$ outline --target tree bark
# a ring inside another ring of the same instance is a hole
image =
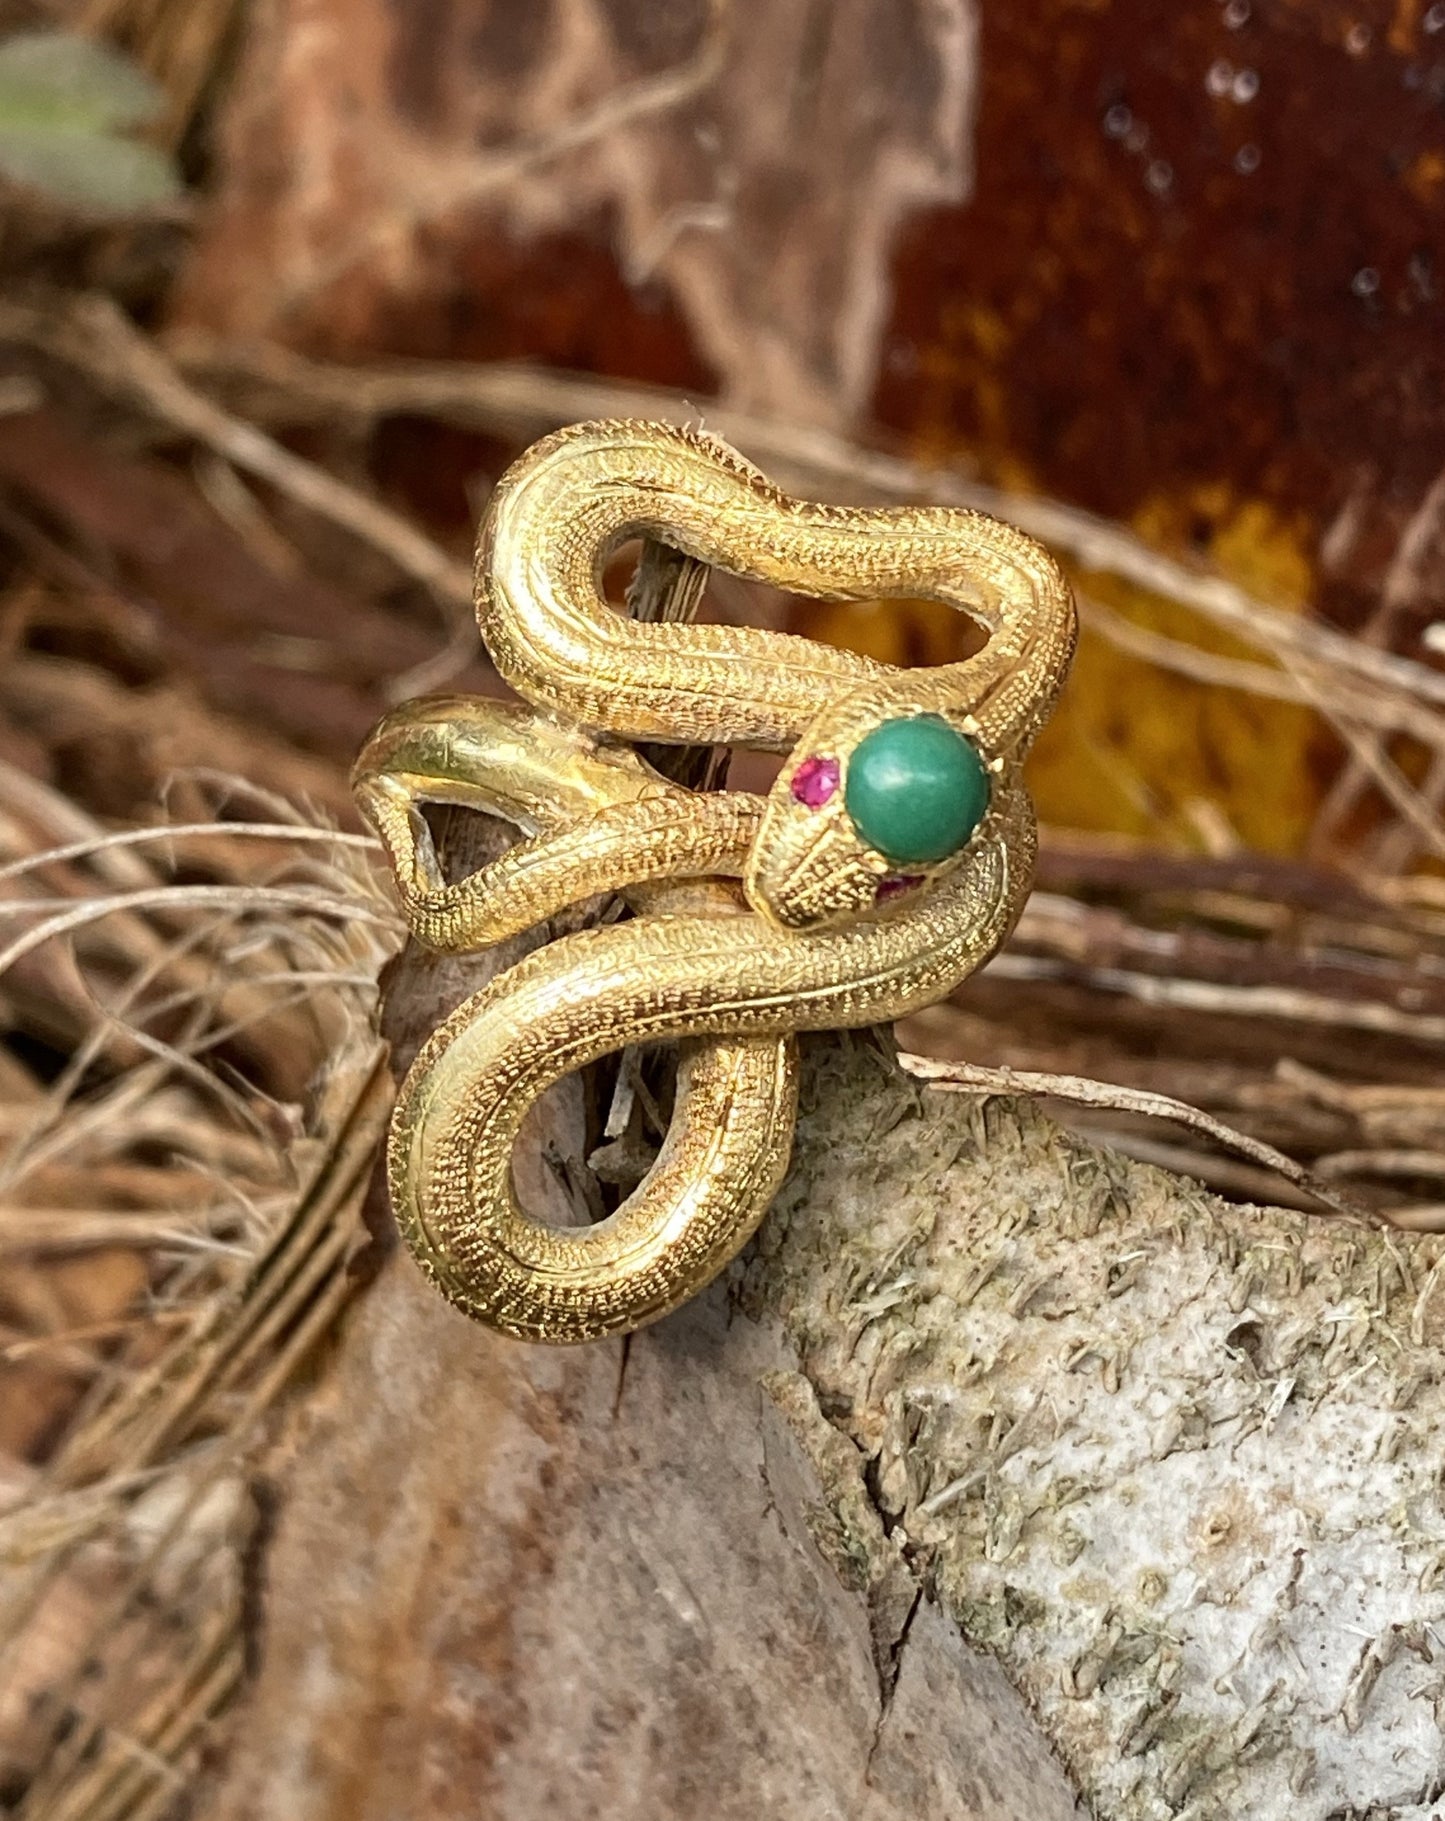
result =
[[[1438,1801],[1445,1527],[1440,1512],[1444,1248],[1280,1210],[1231,1207],[1162,1172],[1084,1147],[1023,1105],[924,1090],[867,1036],[810,1042],[793,1172],[751,1251],[726,1284],[633,1341],[558,1353],[499,1340],[451,1312],[398,1253],[349,1321],[332,1370],[276,1458],[276,1534],[261,1569],[257,1671],[210,1814],[444,1821],[463,1816],[970,1817],[1136,1821],[1226,1813],[1305,1821],[1351,1812],[1426,1821]],[[555,1214],[587,1143],[580,1089],[547,1106],[523,1158],[523,1191]],[[438,1011],[435,968],[426,993],[400,974],[391,991]]]
[[[371,1821],[533,1816],[902,1821],[925,1812],[964,1821],[1069,1821],[1075,1797],[1017,1693],[929,1602],[869,1500],[860,1451],[822,1416],[776,1314],[744,1319],[721,1284],[672,1319],[629,1339],[566,1352],[517,1345],[465,1321],[430,1290],[404,1254],[394,1252],[343,1334],[334,1367],[281,1446],[273,1468],[276,1533],[260,1567],[256,1673],[210,1813],[228,1821],[264,1814]],[[519,1159],[520,1193],[545,1218],[575,1219],[567,1189],[587,1172],[584,1084],[567,1082],[539,1108]],[[407,951],[388,982],[386,1020],[399,1066],[452,1003],[518,955],[520,944],[462,964]],[[470,817],[462,869],[498,851],[497,831]]]

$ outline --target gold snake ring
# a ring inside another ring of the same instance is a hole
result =
[[[757,1226],[788,1165],[796,1106],[795,1033],[896,1019],[941,999],[985,961],[1010,931],[1028,890],[1037,837],[1019,766],[1060,691],[1076,638],[1072,595],[1051,556],[1018,530],[967,510],[839,508],[788,498],[720,440],[658,423],[616,421],[578,425],[538,442],[502,478],[487,507],[475,569],[480,630],[499,672],[529,707],[455,696],[408,703],[381,721],[358,760],[353,787],[389,858],[410,929],[431,948],[460,953],[493,944],[595,894],[621,893],[631,916],[550,941],[466,1001],[427,1040],[399,1092],[389,1151],[390,1190],[401,1230],[424,1270],[452,1303],[487,1325],[534,1341],[577,1342],[638,1328],[692,1296],[733,1258]],[[743,627],[629,620],[601,597],[600,566],[622,541],[643,535],[737,575],[822,599],[933,598],[971,614],[990,635],[978,654],[940,667],[906,671],[790,635]],[[610,1052],[674,1039],[682,1043],[673,1117],[654,1167],[610,1217],[590,1227],[556,1230],[529,1219],[515,1201],[510,1158],[525,1113],[552,1082]],[[628,743],[645,742],[772,749],[789,755],[769,794],[688,790],[662,776]],[[524,838],[498,861],[454,885],[444,882],[420,804],[475,805],[514,823]]]

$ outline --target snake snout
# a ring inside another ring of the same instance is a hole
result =
[[[878,882],[864,860],[858,843],[844,827],[815,833],[809,841],[799,840],[797,828],[784,818],[781,826],[767,815],[750,855],[742,883],[751,907],[775,927],[798,933],[820,931],[855,919],[874,907]]]
[[[794,933],[807,933],[824,928],[838,918],[829,916],[827,910],[810,904],[784,886],[783,890],[765,894],[762,890],[752,890],[747,893],[751,907],[774,927]]]

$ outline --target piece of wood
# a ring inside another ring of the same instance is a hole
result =
[[[210,1814],[375,1817],[687,1816],[1064,1817],[1151,1821],[1225,1813],[1304,1821],[1352,1812],[1428,1821],[1442,1758],[1437,1630],[1445,1621],[1439,1502],[1445,1247],[1279,1210],[1233,1208],[1164,1173],[1089,1149],[1021,1104],[929,1091],[866,1035],[809,1042],[795,1167],[734,1282],[631,1341],[560,1353],[502,1342],[451,1312],[396,1253],[342,1335],[334,1368],[272,1466],[278,1522],[258,1591],[257,1671]],[[547,1107],[520,1161],[532,1206],[568,1214],[560,1185],[583,1171],[588,1122],[576,1092]],[[429,1020],[448,999],[393,979]]]
[[[485,1791],[487,1813],[650,1816],[906,1817],[922,1802],[961,1821],[1074,1815],[1074,1798],[1012,1690],[937,1614],[919,1621],[921,1590],[867,1505],[856,1450],[822,1418],[777,1322],[735,1324],[721,1285],[657,1330],[563,1355],[517,1346],[466,1323],[425,1288],[407,1259],[394,1255],[352,1332],[297,1471],[316,1480],[291,1488],[265,1600],[267,1657],[224,1800],[243,1813],[462,1816]],[[605,1082],[592,1070],[559,1084],[534,1110],[518,1146],[518,1192],[544,1218],[570,1223],[603,1203],[588,1151],[603,1121]],[[544,928],[477,958],[440,958],[409,944],[385,982],[383,1023],[398,1076],[451,1006],[548,935]],[[649,540],[628,596],[635,618],[685,621],[697,612],[706,571]],[[493,860],[512,837],[492,819],[444,809],[435,837],[453,879]],[[668,771],[700,785],[715,767],[707,749],[673,748],[655,754]],[[288,1669],[327,1661],[321,1703],[301,1697]],[[826,1520],[827,1486],[853,1509],[853,1551]],[[323,1593],[315,1604],[282,1595],[293,1572]],[[589,920],[602,907],[582,905],[566,921]]]
[[[442,1305],[399,1256],[358,1313],[326,1389],[296,1434],[265,1584],[260,1678],[236,1725],[234,1758],[215,1815],[374,1818],[707,1816],[812,1821],[840,1815],[910,1818],[922,1812],[974,1821],[1064,1821],[1076,1807],[1016,1694],[938,1613],[908,1625],[917,1593],[899,1560],[887,1634],[872,1628],[868,1583],[844,1582],[811,1542],[808,1521],[824,1498],[802,1451],[760,1387],[789,1358],[776,1329],[731,1321],[718,1293],[624,1350],[619,1342],[574,1355],[519,1348],[477,1330]]]
[[[1022,1104],[929,1088],[901,1073],[888,1043],[866,1034],[808,1041],[794,1166],[750,1253],[692,1306],[632,1339],[563,1353],[520,1346],[466,1323],[393,1251],[274,1465],[278,1522],[258,1591],[257,1672],[210,1810],[226,1821],[263,1813],[369,1821],[532,1817],[941,1817],[983,1821],[1145,1821],[1218,1814],[1312,1821],[1368,1810],[1424,1821],[1438,1789],[1445,1682],[1428,1678],[1445,1603],[1439,1508],[1445,1243],[1215,1201],[1187,1182],[1087,1147]],[[519,1193],[541,1218],[570,1222],[603,1201],[587,1162],[606,1107],[600,1080],[565,1081],[535,1109],[516,1153]],[[406,951],[387,980],[385,1024],[399,1069],[452,1006],[548,932],[460,962]],[[647,617],[687,616],[698,577],[649,551],[632,602]],[[451,877],[494,858],[506,837],[494,823],[450,811],[437,834]]]
[[[722,1284],[675,1317],[631,1339],[566,1352],[515,1345],[463,1320],[426,1286],[408,1258],[396,1251],[346,1329],[326,1384],[298,1416],[272,1469],[279,1519],[258,1592],[257,1680],[234,1725],[232,1753],[207,1812],[227,1821],[263,1814],[373,1821],[560,1816],[906,1820],[923,1811],[964,1821],[1070,1821],[1076,1800],[1016,1693],[932,1608],[868,1502],[859,1453],[819,1412],[778,1321],[736,1320]],[[449,1007],[541,938],[539,933],[477,958],[446,961],[409,947],[387,980],[385,1025],[398,1069]],[[567,1081],[536,1109],[518,1157],[519,1192],[546,1219],[576,1219],[568,1189],[586,1177],[590,1120],[583,1081]],[[495,823],[448,811],[438,836],[452,876],[486,862],[505,841]],[[846,1533],[828,1507],[841,1503],[854,1514]]]
[[[1098,1821],[1246,1813],[1257,1821],[1318,1821],[1347,1812],[1428,1821],[1441,1760],[1438,1629],[1445,1621],[1438,1504],[1445,1249],[1277,1210],[1232,1208],[1164,1173],[1089,1150],[1020,1104],[930,1093],[865,1038],[809,1043],[795,1168],[733,1288],[744,1314],[721,1288],[634,1341],[563,1353],[513,1346],[463,1322],[396,1256],[345,1332],[332,1373],[274,1465],[279,1519],[260,1594],[259,1676],[238,1720],[217,1816],[691,1816],[1065,1816],[1081,1791]],[[580,1169],[583,1128],[574,1102],[535,1135]]]
[[[736,1817],[1064,1821],[1153,1821],[1219,1811],[1314,1821],[1386,1803],[1394,1821],[1423,1821],[1439,1769],[1445,1683],[1420,1682],[1445,1605],[1437,1522],[1444,1243],[1217,1202],[1180,1179],[1090,1149],[1022,1105],[931,1089],[900,1072],[888,1043],[866,1034],[808,1041],[794,1166],[769,1218],[727,1283],[632,1339],[563,1353],[516,1345],[465,1322],[394,1251],[341,1339],[336,1365],[274,1464],[279,1520],[258,1593],[257,1678],[237,1721],[215,1813],[449,1821],[463,1816]],[[534,1111],[517,1153],[518,1191],[540,1217],[569,1222],[603,1199],[587,1161],[605,1113],[605,1082],[587,1075],[561,1083]],[[386,981],[384,1023],[398,1071],[451,1007],[549,932],[462,961],[406,950]],[[649,546],[630,603],[643,618],[688,617],[698,597],[695,568]],[[453,879],[495,857],[509,837],[493,821],[451,810],[438,822],[438,848]]]

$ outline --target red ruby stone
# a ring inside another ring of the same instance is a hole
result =
[[[840,779],[840,765],[836,758],[816,756],[805,758],[795,770],[791,782],[791,794],[801,804],[810,809],[816,809],[825,805],[837,791]]]
[[[924,875],[900,875],[885,878],[880,881],[876,889],[876,902],[882,904],[890,901],[922,884],[924,880]]]

